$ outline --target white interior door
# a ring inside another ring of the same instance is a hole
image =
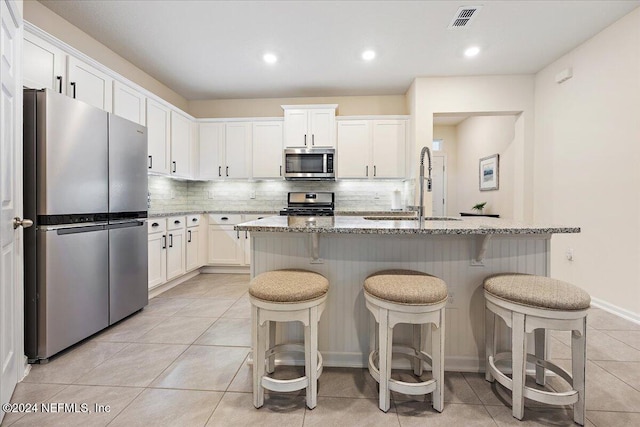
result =
[[[13,228],[14,218],[22,215],[22,190],[21,181],[18,177],[22,177],[22,101],[20,61],[21,31],[21,17],[15,2],[8,0],[0,0],[0,172],[0,370],[0,403],[9,402],[16,384],[22,373],[19,367],[23,359],[23,348],[22,330],[23,306],[22,291],[23,287],[22,262],[22,228]],[[0,410],[0,422],[4,413]]]
[[[432,216],[446,216],[447,212],[446,207],[446,156],[443,154],[437,153],[432,156]]]

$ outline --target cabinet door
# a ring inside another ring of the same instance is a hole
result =
[[[220,179],[223,175],[223,157],[224,153],[225,123],[199,123],[199,156],[200,160],[199,169],[199,178],[204,179]]]
[[[370,136],[370,125],[369,121],[363,120],[354,121],[350,120],[338,122],[337,167],[337,173],[339,178],[365,178],[373,174],[370,164],[370,153],[371,149]]]
[[[72,56],[68,56],[68,69],[67,73],[68,77],[67,95],[84,102],[106,111],[112,112],[113,86],[113,79],[104,73]]]
[[[178,229],[167,232],[167,259],[166,263],[167,273],[167,280],[170,280],[183,274],[186,272],[186,248],[185,229]]]
[[[171,162],[170,169],[173,176],[186,178],[190,178],[191,146],[191,120],[173,111],[171,113]]]
[[[402,178],[405,174],[406,125],[406,121],[402,120],[376,120],[372,122],[373,144],[373,156],[374,178]]]
[[[252,177],[257,178],[276,178],[282,176],[283,144],[283,122],[279,121],[267,121],[263,122],[253,122],[253,145],[252,143],[253,158]]]
[[[114,81],[113,92],[113,113],[119,116],[139,124],[145,127],[146,121],[146,97],[137,91],[123,84],[118,81]]]
[[[299,147],[309,145],[311,144],[311,135],[307,136],[308,113],[306,109],[288,109],[284,111],[284,142],[286,147]]]
[[[65,81],[65,60],[66,56],[62,50],[30,33],[25,32],[23,46],[23,85],[28,88],[39,89],[47,88],[63,94]]]
[[[226,124],[225,133],[225,156],[226,164],[223,173],[223,177],[234,178],[249,178],[251,158],[251,146],[252,122],[234,122]]]
[[[241,242],[244,246],[244,239],[239,238],[240,233],[233,230],[233,226],[209,226],[208,247],[208,264],[235,265],[241,265],[244,258]]]
[[[163,233],[153,233],[148,235],[148,287],[151,288],[166,282],[166,274],[167,270],[166,263],[166,235]]]
[[[149,170],[158,173],[169,174],[170,144],[169,145],[170,131],[170,110],[166,107],[150,99],[147,99],[147,105],[146,120],[148,131],[148,140]]]
[[[200,255],[200,227],[192,227],[186,229],[186,270],[188,271],[192,270],[201,266],[200,261],[201,256]]]
[[[311,109],[309,111],[307,143],[307,146],[325,146],[335,147],[335,134],[336,130],[335,125],[335,109]]]

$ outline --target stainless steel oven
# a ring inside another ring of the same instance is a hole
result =
[[[286,148],[284,151],[285,179],[292,180],[335,180],[335,171],[334,167],[335,161],[335,149],[330,147],[315,147],[313,148]]]

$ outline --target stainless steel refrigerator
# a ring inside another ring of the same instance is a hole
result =
[[[30,361],[43,360],[86,338],[142,308],[148,303],[147,230],[144,222],[147,215],[147,131],[144,127],[53,91],[25,89],[24,95],[24,216],[35,219],[35,226],[25,230],[25,352]]]

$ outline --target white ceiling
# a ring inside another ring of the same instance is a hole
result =
[[[534,73],[640,5],[640,0],[606,1],[277,1],[76,0],[40,0],[44,5],[188,99],[205,99],[404,94],[416,76],[470,75]],[[476,18],[468,28],[449,30],[448,26],[459,6],[483,5]],[[470,45],[477,45],[483,50],[475,59],[464,58],[463,50]],[[275,65],[266,65],[261,58],[266,51],[274,52],[280,59]],[[377,58],[367,63],[360,58],[361,51],[368,48],[377,51]]]

